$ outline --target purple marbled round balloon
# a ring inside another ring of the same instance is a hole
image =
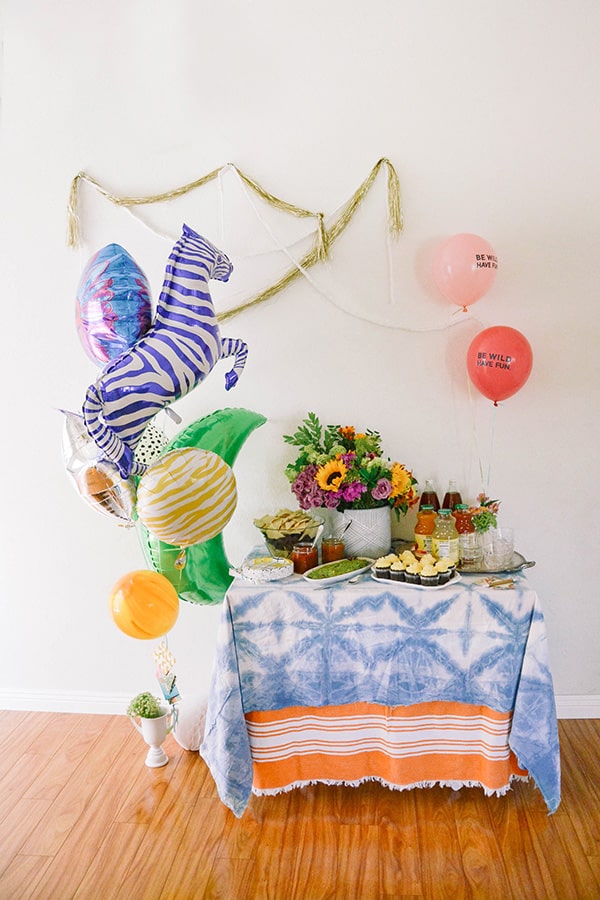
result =
[[[114,359],[134,344],[150,328],[152,317],[150,288],[146,275],[127,251],[119,245],[112,242],[95,253],[88,262],[81,276],[77,290],[76,318],[79,337],[86,352],[93,361],[102,366]]]

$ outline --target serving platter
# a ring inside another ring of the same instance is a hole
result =
[[[303,578],[315,586],[322,587],[353,579],[370,570],[374,563],[374,559],[363,557],[359,558],[364,561],[365,565],[360,568],[336,575],[327,577],[320,577],[319,573],[329,568],[333,564],[329,563],[324,563],[309,570],[303,574]]]
[[[485,575],[509,573],[515,573],[527,568],[535,566],[535,561],[526,560],[524,556],[514,550],[511,560],[506,566],[489,568],[486,567],[480,563],[474,564],[460,564],[460,571],[464,574],[476,574]]]
[[[388,586],[419,590],[422,591],[439,591],[454,586],[455,583],[461,580],[460,574],[455,569],[449,581],[445,583],[431,586],[419,584],[414,584],[404,581],[399,581],[388,578],[378,578],[372,570],[371,574],[371,578],[377,582]]]

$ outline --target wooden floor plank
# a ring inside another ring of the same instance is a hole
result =
[[[93,857],[74,895],[77,900],[97,900],[97,898],[113,898],[126,876],[146,832],[146,825],[115,822],[109,829],[104,840]]]
[[[146,832],[119,891],[114,895],[115,899],[122,898],[129,900],[137,894],[147,900],[160,897],[179,847],[186,833],[199,791],[206,776],[205,769],[197,755],[183,752],[174,762],[175,770],[150,822],[146,827]],[[197,836],[196,846],[198,851],[198,858],[202,859],[204,848],[204,835],[200,832]],[[153,862],[152,866],[147,866],[150,858]]]
[[[0,898],[15,900],[30,900],[35,889],[40,879],[52,861],[52,857],[30,856],[17,853],[0,877]]]
[[[208,892],[211,882],[214,890],[219,882],[211,876],[228,818],[233,818],[232,813],[217,800],[198,797],[194,804],[186,827],[181,835],[169,870],[160,894],[160,898],[195,897],[213,896]],[[220,872],[228,871],[228,865],[220,865]],[[237,871],[245,871],[247,867],[237,867]],[[200,842],[202,847],[201,853],[198,852]]]
[[[0,874],[4,872],[12,862],[13,858],[20,852],[31,834],[36,830],[40,821],[44,818],[49,806],[49,801],[21,798],[16,800],[3,817],[0,835]]]
[[[419,844],[419,853],[424,896],[457,900],[462,900],[470,896],[467,886],[467,880],[463,865],[461,848],[456,827],[456,816],[460,814],[461,793],[445,788],[430,788],[422,790],[417,800]]]
[[[50,805],[46,814],[23,848],[23,853],[42,855],[51,855],[56,854],[87,806],[106,774],[111,768],[120,750],[127,728],[121,717],[116,717],[108,722],[74,770],[71,777]]]
[[[479,788],[462,788],[460,802],[454,805],[456,826],[465,876],[473,897],[510,897],[510,883],[504,867],[503,857],[497,854],[497,843],[495,831],[490,816],[489,798]],[[511,803],[505,797],[505,803]]]
[[[416,790],[392,791],[380,788],[378,800],[380,871],[379,881],[382,894],[387,897],[402,896],[421,896],[423,892],[420,862],[417,802],[419,796]]]
[[[411,898],[577,900],[600,896],[600,720],[568,720],[560,722],[563,800],[556,814],[550,816],[539,790],[531,783],[516,782],[505,797],[486,797],[480,789],[392,791],[373,781],[354,788],[317,784],[275,796],[253,797],[239,820],[220,801],[209,771],[198,753],[183,750],[170,735],[166,743],[169,765],[153,770],[145,766],[146,745],[125,717],[2,712],[0,720],[5,727],[0,799],[0,900],[138,900],[184,900],[207,897],[240,900],[404,900]]]

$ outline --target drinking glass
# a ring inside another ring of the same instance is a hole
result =
[[[492,531],[491,540],[487,549],[485,562],[488,569],[498,569],[506,567],[510,564],[513,556],[514,548],[514,530],[512,527],[500,526]]]

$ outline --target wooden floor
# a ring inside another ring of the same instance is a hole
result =
[[[267,798],[254,798],[240,821],[219,802],[210,774],[199,755],[183,750],[170,736],[165,746],[171,761],[160,770],[144,766],[146,745],[125,717],[0,711],[0,896],[1,900],[90,898],[94,900],[170,898],[204,898],[292,900],[398,898],[557,898],[563,900],[600,897],[600,720],[560,721],[563,797],[558,813],[549,817],[539,791],[531,784],[518,782],[507,796],[486,798],[480,789],[431,789],[397,792],[371,782],[354,789],[320,785]]]

